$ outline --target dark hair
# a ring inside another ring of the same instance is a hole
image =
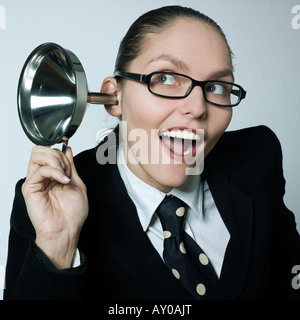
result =
[[[164,27],[170,24],[175,20],[179,18],[187,18],[197,20],[207,24],[214,28],[224,40],[228,48],[230,56],[232,53],[227,41],[226,37],[219,25],[213,20],[207,16],[191,8],[174,5],[175,6],[165,6],[148,12],[139,17],[131,26],[120,44],[115,66],[115,71],[129,71],[130,64],[139,54],[142,48],[144,37],[148,34],[153,33],[157,33]]]

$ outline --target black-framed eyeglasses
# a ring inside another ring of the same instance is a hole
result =
[[[153,94],[161,97],[173,99],[179,99],[187,97],[191,92],[195,86],[199,86],[202,88],[204,99],[208,102],[221,107],[236,107],[246,96],[246,91],[239,85],[230,82],[215,80],[203,81],[199,81],[183,74],[172,72],[155,72],[148,74],[141,74],[118,71],[116,71],[113,77],[120,77],[148,84],[148,90]]]

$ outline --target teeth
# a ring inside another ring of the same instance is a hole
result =
[[[173,138],[186,139],[199,141],[200,140],[200,136],[197,134],[189,130],[177,130],[167,131],[167,130],[159,133],[161,137],[162,136],[171,137]]]

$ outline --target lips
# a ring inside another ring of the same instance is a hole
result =
[[[159,137],[166,152],[168,152],[170,157],[185,162],[196,156],[198,150],[203,141],[204,137],[203,130],[199,129],[194,129],[178,127],[173,128],[165,129],[159,131]]]

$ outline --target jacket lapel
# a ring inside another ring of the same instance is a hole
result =
[[[216,205],[223,220],[230,234],[230,239],[225,254],[220,277],[221,286],[220,299],[236,299],[240,296],[247,278],[248,273],[251,263],[252,242],[253,232],[253,222],[254,214],[253,201],[235,182],[235,178],[241,174],[239,167],[233,167],[226,164],[226,160],[217,153],[219,152],[215,152],[205,160],[205,171],[203,175],[207,180],[208,184]]]

